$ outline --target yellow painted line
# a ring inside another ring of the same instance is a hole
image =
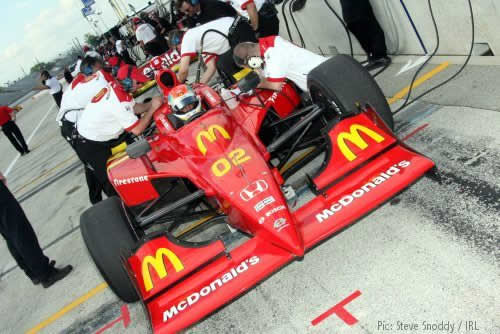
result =
[[[414,82],[413,89],[419,86],[439,73],[446,69],[450,64],[449,62],[444,62],[430,71],[426,73],[420,77]],[[408,93],[410,89],[410,86],[407,86],[392,97],[388,99],[388,104],[390,105],[394,103],[398,100],[403,99]]]
[[[96,287],[74,301],[67,305],[57,312],[33,328],[26,332],[26,334],[31,334],[38,333],[42,329],[54,322],[58,319],[78,306],[94,296],[101,292],[109,286],[105,283],[101,283]]]

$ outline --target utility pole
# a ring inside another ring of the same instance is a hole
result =
[[[26,75],[27,77],[27,74],[22,65],[20,67],[25,77]]]
[[[113,0],[109,0],[109,2],[114,11],[118,18],[120,22],[126,18],[126,15],[117,3]]]

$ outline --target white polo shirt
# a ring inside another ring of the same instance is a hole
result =
[[[81,74],[77,75],[65,91],[62,97],[60,109],[56,117],[56,121],[60,122],[63,117],[68,121],[75,123],[80,116],[81,111],[87,106],[95,95],[102,89],[106,87],[108,83],[114,81],[114,78],[106,72],[100,70],[93,75],[88,81],[84,81],[86,77]]]
[[[327,58],[316,54],[306,49],[297,46],[278,36],[268,36],[270,37],[260,38],[259,41],[261,55],[265,61],[263,73],[267,80],[273,82],[280,82],[287,79],[295,83],[302,90],[307,91],[307,76],[309,72],[320,64],[327,60]]]
[[[248,16],[247,8],[248,4],[253,3],[254,3],[257,9],[257,13],[260,10],[266,1],[267,0],[229,0],[228,2],[238,13],[240,15],[248,19],[249,19],[249,14]]]
[[[49,86],[50,94],[53,94],[52,95],[57,93],[61,91],[62,87],[62,86],[59,82],[56,77],[52,77],[46,80],[45,81],[44,83],[48,88]]]
[[[122,40],[117,40],[115,44],[117,53],[120,54],[125,50],[124,44]]]
[[[125,131],[130,131],[139,124],[139,119],[134,113],[134,108],[135,102],[131,95],[125,92],[119,83],[115,81],[109,83],[94,96],[91,101],[85,108],[77,121],[77,129],[79,134],[85,138],[93,141],[104,142],[117,138]]]
[[[82,59],[78,59],[76,63],[74,71],[72,72],[72,76],[75,77],[80,73],[80,68],[82,61]]]
[[[187,30],[183,37],[181,47],[181,57],[188,56],[196,56],[201,48],[201,39],[203,35],[207,30],[212,29],[219,31],[228,36],[229,29],[236,18],[230,17],[224,17]],[[231,49],[227,39],[219,34],[214,32],[209,32],[205,35],[203,49],[203,57],[206,64],[213,58],[223,54]]]
[[[136,34],[136,39],[139,41],[143,41],[144,45],[148,43],[156,38],[156,34],[154,29],[150,24],[144,23],[137,27],[135,32]]]

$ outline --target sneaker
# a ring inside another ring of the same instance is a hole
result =
[[[33,278],[31,279],[33,284],[36,285],[40,284],[41,280],[38,278]],[[51,267],[54,267],[56,263],[56,261],[55,260],[51,260],[49,263],[50,268]]]
[[[71,265],[68,265],[64,267],[59,269],[54,267],[51,269],[49,274],[45,279],[41,280],[41,283],[44,288],[48,288],[58,281],[64,278],[71,272],[73,268]]]

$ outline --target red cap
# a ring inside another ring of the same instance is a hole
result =
[[[132,20],[133,24],[137,24],[141,22],[141,19],[137,17],[134,17]]]
[[[83,47],[83,51],[84,53],[90,50],[90,48],[86,45],[84,46]]]
[[[129,71],[129,66],[133,66],[130,74],[130,78],[137,81],[139,83],[144,83],[150,81],[150,79],[142,73],[141,72],[137,67],[130,65],[124,64],[126,65],[121,66],[118,71],[116,76],[118,80],[122,80],[126,79]]]

